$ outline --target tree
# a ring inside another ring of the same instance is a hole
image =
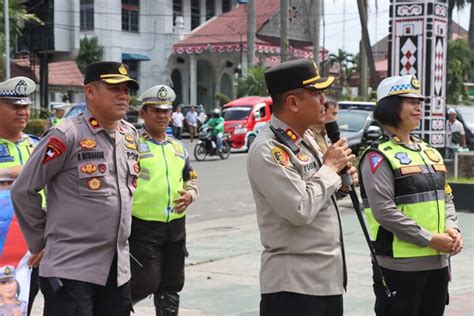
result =
[[[452,40],[453,34],[453,28],[452,23],[453,25],[453,19],[452,19],[454,8],[456,8],[459,10],[463,8],[466,4],[466,0],[448,0],[448,40]]]
[[[9,0],[9,10],[10,40],[10,46],[11,50],[15,47],[15,43],[18,36],[21,35],[23,27],[25,22],[36,23],[41,25],[44,23],[35,15],[27,12],[26,7],[23,5],[28,1],[24,0]],[[4,1],[0,1],[0,52],[3,54],[5,51],[5,42],[4,7]],[[5,60],[2,58],[0,58],[0,72],[3,76],[5,67]]]
[[[239,78],[238,83],[237,91],[237,95],[239,98],[245,96],[253,95],[258,96],[264,96],[268,95],[267,88],[264,76],[265,68],[257,66],[249,68],[246,76]]]
[[[103,47],[98,44],[98,38],[94,37],[90,38],[85,37],[80,40],[80,47],[78,56],[76,62],[78,66],[82,73],[85,73],[86,66],[91,63],[101,61],[103,54]]]
[[[329,57],[330,64],[332,67],[335,63],[339,65],[339,82],[342,87],[345,87],[347,81],[348,75],[352,73],[352,71],[354,63],[354,59],[353,55],[339,48],[337,54],[330,54]]]
[[[474,51],[469,48],[466,40],[462,39],[455,40],[457,41],[448,42],[448,46],[447,75],[447,103],[455,104],[459,102],[460,96],[463,100],[467,100],[467,95],[464,84],[468,77],[474,70]]]

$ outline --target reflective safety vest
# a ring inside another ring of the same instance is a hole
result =
[[[6,139],[0,138],[0,169],[4,169],[26,164],[25,163],[30,156],[34,148],[33,142],[29,136],[23,134],[18,142],[13,142]]]
[[[143,136],[140,137],[140,175],[137,182],[137,188],[134,194],[133,201],[132,215],[142,220],[151,221],[168,222],[183,217],[185,212],[179,214],[173,211],[173,201],[182,195],[177,192],[183,189],[184,181],[189,179],[183,179],[184,170],[186,163],[187,153],[182,143],[170,136],[162,143],[158,143],[153,140],[148,140]]]
[[[446,168],[439,152],[424,142],[419,142],[420,150],[414,150],[404,146],[391,139],[372,146],[363,154],[361,160],[369,153],[375,151],[384,156],[393,170],[394,178],[395,203],[398,209],[406,216],[414,220],[420,226],[433,233],[441,233],[445,231],[445,178]],[[395,235],[381,226],[374,217],[367,200],[367,196],[361,178],[361,193],[373,243],[376,254],[400,258],[406,258],[439,255],[438,251],[428,247],[420,247],[414,244],[403,241]]]
[[[54,126],[58,125],[60,123],[65,119],[63,118],[58,118],[55,116],[53,116],[50,121],[51,121],[51,127]]]

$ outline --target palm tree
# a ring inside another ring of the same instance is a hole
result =
[[[339,48],[337,54],[330,54],[329,57],[330,64],[332,67],[335,63],[339,65],[339,82],[342,87],[346,86],[347,76],[347,74],[352,72],[352,67],[354,64],[354,59],[353,55]]]
[[[103,53],[103,47],[98,44],[98,38],[94,37],[90,38],[85,37],[80,40],[80,47],[76,62],[78,66],[82,73],[85,73],[86,66],[91,63],[101,61]]]
[[[264,96],[268,95],[267,88],[264,77],[265,68],[258,66],[248,68],[247,75],[244,77],[239,78],[238,83],[237,92],[237,96],[240,97],[252,95],[257,96]]]

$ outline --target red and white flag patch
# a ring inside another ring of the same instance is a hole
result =
[[[44,157],[42,164],[43,162],[43,164],[48,162],[60,156],[65,152],[67,148],[65,144],[59,139],[55,137],[50,137],[48,142],[46,151]]]
[[[374,175],[376,171],[380,165],[384,160],[384,157],[378,153],[374,152],[370,152],[369,154],[368,152],[369,158],[369,162],[371,169],[371,170]]]

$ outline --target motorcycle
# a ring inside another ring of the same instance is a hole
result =
[[[230,135],[228,133],[224,133],[222,137],[222,145],[220,153],[217,151],[217,147],[215,139],[211,135],[211,128],[204,129],[200,128],[198,136],[199,140],[194,149],[194,156],[197,161],[201,161],[205,160],[207,156],[214,156],[218,155],[222,159],[228,159],[230,155],[231,147]]]

